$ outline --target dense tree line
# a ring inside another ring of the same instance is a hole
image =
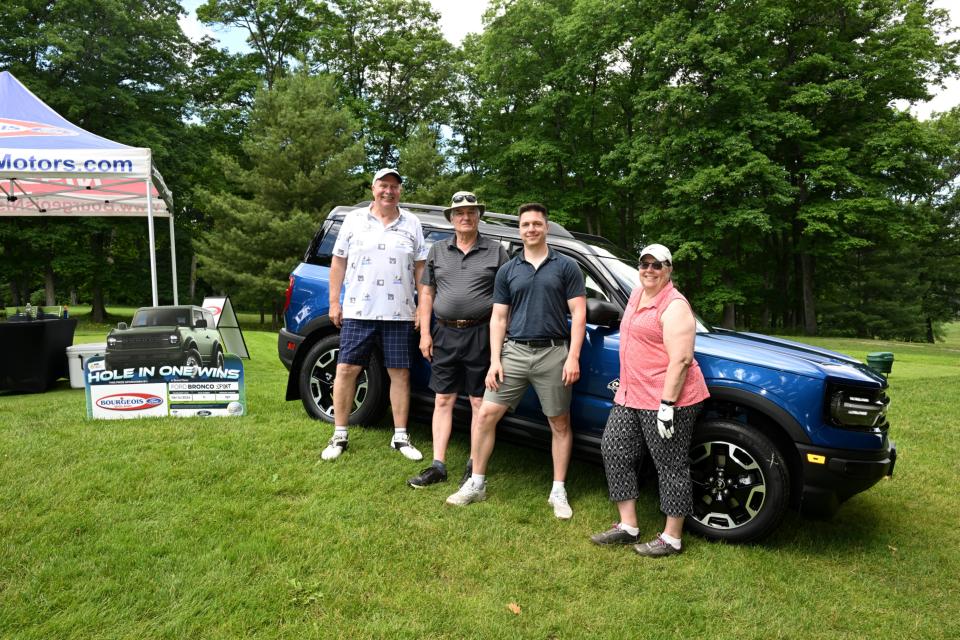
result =
[[[407,199],[440,204],[457,187],[476,189],[493,209],[511,212],[520,201],[541,200],[571,228],[606,235],[629,249],[656,240],[675,248],[678,279],[702,316],[717,323],[763,331],[791,331],[928,340],[960,310],[960,210],[956,186],[960,168],[960,109],[920,122],[905,109],[958,70],[958,52],[946,15],[923,0],[695,0],[494,0],[482,30],[455,47],[443,39],[436,14],[425,0],[208,0],[197,12],[206,24],[245,29],[250,49],[239,55],[186,39],[176,22],[180,7],[173,1],[34,0],[3,4],[0,20],[19,36],[0,41],[0,68],[9,69],[53,107],[85,128],[129,144],[152,147],[158,164],[177,194],[177,232],[184,275],[180,290],[197,299],[210,292],[229,292],[241,305],[277,315],[288,273],[330,206],[366,198],[366,179],[376,166],[397,165],[406,177]],[[0,279],[10,283],[7,298],[73,290],[86,300],[126,304],[147,300],[138,286],[146,264],[142,222],[6,220],[0,226]]]

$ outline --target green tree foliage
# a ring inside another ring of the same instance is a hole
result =
[[[465,65],[482,102],[455,130],[470,138],[472,153],[480,160],[486,184],[501,202],[541,198],[560,211],[562,219],[591,231],[617,229],[626,244],[659,240],[675,248],[681,282],[701,311],[725,324],[818,331],[819,305],[849,307],[845,320],[833,315],[829,328],[864,335],[884,335],[896,324],[899,337],[915,337],[923,322],[921,286],[886,287],[880,296],[903,315],[914,311],[919,321],[909,323],[878,305],[868,312],[877,280],[890,283],[890,273],[880,268],[901,245],[928,241],[942,228],[942,205],[927,197],[943,177],[938,163],[941,141],[896,104],[929,98],[928,87],[956,71],[957,44],[938,40],[947,18],[924,0],[825,0],[785,3],[780,0],[717,0],[678,4],[652,0],[518,0],[493,3],[485,30]],[[864,292],[863,300],[850,308],[857,289]]]
[[[224,293],[230,294],[243,306],[278,312],[289,273],[329,208],[349,200],[365,179],[355,171],[363,162],[363,144],[357,138],[357,125],[349,113],[337,106],[338,94],[333,78],[297,73],[277,81],[273,89],[258,94],[242,144],[244,158],[219,157],[219,163],[230,184],[229,190],[215,192],[199,189],[198,197],[212,219],[212,226],[196,242],[202,277]]]
[[[275,81],[287,73],[292,60],[303,57],[309,41],[309,36],[316,23],[316,12],[323,12],[323,5],[313,0],[208,0],[196,10],[198,18],[207,25],[219,25],[243,29],[248,33],[247,42],[254,52],[248,54],[238,54],[238,57],[245,58],[259,69],[268,87],[272,87]]]
[[[455,48],[440,35],[437,14],[426,0],[207,0],[198,13],[202,22],[245,29],[252,52],[234,53],[185,39],[176,21],[182,9],[173,0],[19,0],[0,4],[0,62],[57,110],[87,129],[128,144],[149,147],[176,195],[181,248],[194,237],[203,256],[199,286],[217,288],[250,305],[276,301],[308,236],[331,206],[364,198],[371,168],[399,166],[409,199],[443,204],[455,189],[474,189],[493,210],[511,211],[520,201],[543,200],[557,219],[576,229],[607,235],[628,248],[656,240],[674,248],[678,282],[704,316],[726,326],[931,340],[960,309],[960,200],[960,116],[954,111],[920,123],[905,110],[956,71],[960,49],[943,13],[926,0],[492,0],[483,30]],[[95,298],[119,300],[144,280],[148,264],[140,220],[107,225],[89,218],[66,225],[16,219],[0,226],[0,276],[15,299],[64,286]],[[40,261],[67,246],[77,259]],[[158,273],[164,278],[165,248],[158,249]]]
[[[439,17],[425,0],[328,0],[330,10],[321,20],[312,42],[310,60],[313,70],[327,72],[337,77],[345,104],[358,116],[367,146],[368,167],[397,166],[399,149],[421,121],[436,125],[444,122],[443,98],[449,92],[454,48],[443,37],[438,26]]]

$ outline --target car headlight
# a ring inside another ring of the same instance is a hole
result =
[[[179,344],[180,339],[178,334],[174,334],[169,336],[169,339],[170,343],[174,345]]]
[[[865,389],[835,385],[831,385],[828,394],[828,405],[831,422],[839,427],[859,429],[885,429],[889,426],[886,420],[886,413],[889,403],[889,398],[882,389]]]
[[[111,347],[116,346],[120,341],[118,338],[114,337],[108,337],[107,340],[107,345]]]

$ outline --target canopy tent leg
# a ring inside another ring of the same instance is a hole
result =
[[[150,250],[150,261],[152,288],[152,298],[153,302],[152,306],[158,306],[158,291],[156,265],[155,246],[155,237],[153,219],[152,186],[150,178],[145,179],[147,199],[147,209],[148,231]]]
[[[175,240],[174,225],[173,212],[170,210],[169,223],[170,244],[172,269],[173,295],[173,301],[174,305],[179,305],[178,296],[177,271],[176,259]]]

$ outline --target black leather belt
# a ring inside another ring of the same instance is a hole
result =
[[[566,339],[555,338],[553,339],[537,339],[531,340],[511,339],[513,342],[533,348],[542,348],[558,346],[564,346],[568,343]]]
[[[488,322],[491,316],[486,316],[486,317],[474,319],[461,319],[451,320],[436,318],[437,322],[443,326],[461,329],[480,325]]]

